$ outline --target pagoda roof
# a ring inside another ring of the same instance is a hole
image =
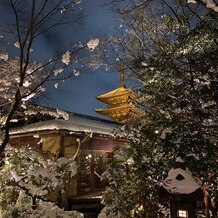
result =
[[[128,102],[130,99],[135,101],[139,103],[142,103],[143,101],[140,97],[135,94],[131,89],[128,89],[123,86],[119,86],[119,87],[111,91],[104,94],[100,95],[96,97],[98,100],[107,104],[112,105],[120,104]]]
[[[126,104],[119,105],[115,107],[111,107],[103,109],[95,109],[96,112],[102,115],[104,115],[108,116],[113,120],[120,123],[125,123],[123,124],[129,123],[133,120],[138,118],[145,114],[145,112],[139,108],[135,107],[134,104],[130,103],[126,103]]]

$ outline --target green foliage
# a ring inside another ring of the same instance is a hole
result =
[[[15,203],[17,199],[19,194],[13,187],[13,182],[10,181],[9,165],[5,166],[1,169],[0,178],[0,217],[4,210],[6,210],[7,206]]]
[[[142,143],[136,144],[135,142],[134,145],[128,148],[123,148],[115,152],[115,154],[111,162],[110,166],[104,175],[105,179],[109,182],[109,186],[104,197],[104,202],[106,205],[110,205],[110,210],[115,214],[120,214],[124,217],[149,217],[147,218],[156,217],[163,217],[162,205],[157,205],[157,198],[158,188],[157,179],[163,178],[163,173],[165,169],[166,165],[163,158],[162,157],[162,153],[158,153],[158,149],[154,151],[157,154],[154,159],[153,151],[151,147],[146,146]],[[167,204],[165,201],[165,207]]]
[[[212,198],[217,198],[217,158],[218,152],[217,133],[213,125],[217,122],[218,64],[217,58],[218,48],[217,40],[218,24],[218,18],[201,9],[191,8],[180,1],[157,1],[163,3],[160,8],[158,4],[151,7],[145,5],[131,9],[128,13],[122,14],[126,30],[120,41],[114,43],[116,47],[120,47],[117,53],[125,70],[133,77],[142,80],[141,96],[145,99],[146,115],[139,123],[126,129],[127,135],[131,145],[127,148],[123,148],[115,154],[115,158],[107,172],[106,176],[110,184],[104,198],[105,203],[114,211],[122,213],[122,217],[169,217],[163,207],[168,206],[168,202],[162,201],[158,196],[158,187],[175,161],[177,157],[183,158],[194,177],[209,185],[209,193]],[[133,160],[132,164],[126,164],[129,158]]]
[[[1,189],[0,196],[0,217],[4,210],[5,211],[7,207],[7,206],[15,203],[18,196],[18,193],[14,190],[9,187],[6,190],[6,188],[2,190]]]

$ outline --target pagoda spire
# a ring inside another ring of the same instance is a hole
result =
[[[125,78],[124,71],[123,67],[120,71],[120,87],[125,87]]]

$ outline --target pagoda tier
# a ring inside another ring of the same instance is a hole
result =
[[[134,101],[141,104],[143,101],[140,97],[135,94],[131,89],[128,89],[123,86],[121,86],[117,88],[116,89],[109,92],[96,97],[98,100],[109,105],[109,107],[112,107],[114,105],[121,105],[129,102]]]
[[[145,114],[145,112],[139,108],[138,108],[132,103],[128,103],[124,104],[120,104],[116,106],[113,107],[111,106],[105,109],[96,109],[95,111],[100,114],[103,115],[110,117],[113,120],[119,123],[126,124],[127,124],[131,123],[139,118]]]
[[[110,119],[116,122],[124,124],[130,124],[134,122],[139,119],[139,118],[145,114],[146,113],[135,105],[140,104],[144,103],[143,102],[142,98],[141,98],[135,94],[132,90],[125,87],[124,84],[124,79],[122,71],[121,74],[120,86],[119,87],[109,92],[96,97],[98,100],[108,105],[105,109],[96,109],[95,111],[100,114],[106,116],[110,117]]]

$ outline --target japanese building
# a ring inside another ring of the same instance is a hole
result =
[[[45,153],[47,153],[49,158],[64,157],[69,158],[73,157],[77,152],[78,154],[76,159],[78,166],[78,172],[74,179],[73,179],[67,192],[67,196],[69,203],[72,207],[71,209],[90,208],[100,206],[101,196],[106,184],[102,182],[99,176],[105,171],[107,162],[115,147],[123,146],[126,142],[122,139],[115,139],[112,135],[113,131],[119,130],[118,124],[110,121],[74,113],[68,113],[69,117],[66,120],[62,119],[47,119],[28,124],[11,129],[10,134],[10,144],[18,147],[21,146],[30,146]],[[50,109],[51,111],[56,109]]]

